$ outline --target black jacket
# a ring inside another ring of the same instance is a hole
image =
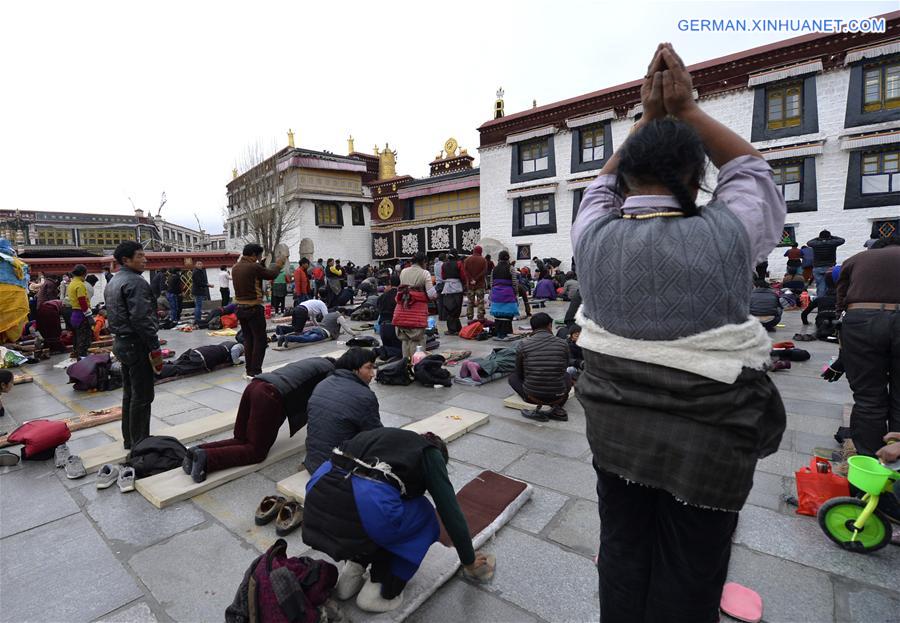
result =
[[[813,249],[813,267],[830,267],[836,265],[836,251],[837,247],[843,245],[846,241],[842,238],[833,236],[827,239],[815,238],[807,242],[807,246]]]
[[[334,368],[332,362],[325,358],[318,357],[305,359],[291,363],[264,374],[258,375],[254,378],[272,384],[282,396],[285,415],[289,422],[291,437],[307,423],[308,413],[311,396],[316,388]]]
[[[311,475],[331,454],[332,450],[361,432],[382,427],[377,396],[350,370],[339,369],[317,386],[309,400],[309,418],[307,430],[305,466]]]
[[[758,287],[753,289],[750,296],[750,307],[749,311],[751,315],[759,317],[772,316],[776,315],[778,311],[781,307],[778,296],[771,288],[763,287]]]
[[[104,298],[108,316],[108,330],[118,338],[130,338],[139,340],[149,351],[159,350],[160,346],[157,334],[158,326],[156,299],[153,295],[150,285],[139,273],[123,266],[105,287]]]
[[[196,296],[209,297],[209,293],[207,273],[205,269],[195,268],[192,272],[192,295]]]
[[[167,279],[167,283],[166,288],[167,292],[173,294],[180,297],[183,293],[183,285],[181,281],[180,274],[175,273],[170,275]]]
[[[566,340],[559,338],[547,331],[540,330],[524,340],[518,351],[516,366],[517,372],[522,378],[525,392],[530,395],[545,397],[560,397],[568,394],[569,388],[565,373],[569,363],[569,347]]]

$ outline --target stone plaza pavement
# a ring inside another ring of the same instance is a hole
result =
[[[220,621],[249,562],[275,540],[274,526],[255,527],[252,515],[262,496],[275,493],[275,482],[297,471],[301,458],[297,455],[184,502],[158,511],[137,492],[122,495],[115,486],[98,492],[93,476],[71,481],[48,460],[0,469],[0,621],[73,622]],[[477,388],[384,387],[373,383],[385,424],[398,426],[453,406],[490,413],[490,422],[450,444],[450,475],[457,489],[482,469],[492,469],[534,484],[534,498],[484,547],[497,555],[497,572],[491,584],[475,586],[455,576],[410,618],[413,622],[459,622],[598,621],[598,580],[592,559],[598,549],[599,529],[594,478],[582,407],[573,398],[567,405],[570,421],[538,424],[503,406],[502,399],[513,392],[503,380]],[[798,516],[782,497],[794,493],[793,472],[808,463],[813,446],[835,446],[832,437],[852,396],[845,379],[831,385],[817,377],[822,366],[838,350],[835,345],[815,342],[797,344],[813,352],[812,360],[773,375],[788,408],[788,430],[777,453],[759,462],[752,494],[743,511],[734,540],[730,578],[755,589],[763,596],[766,622],[875,622],[900,621],[900,550],[895,545],[868,556],[847,553],[834,546],[819,529],[814,518]],[[4,398],[8,414],[0,423],[7,430],[30,418],[61,418],[75,412],[119,404],[121,391],[93,394],[73,392],[56,358],[24,368],[37,382],[18,386]],[[180,423],[236,407],[244,386],[240,367],[156,386],[152,428]],[[339,346],[330,342],[280,352],[268,350],[265,365],[333,352]],[[102,430],[115,424],[75,432],[69,444],[74,454],[114,440]],[[222,338],[164,330],[169,347],[181,350]],[[479,356],[502,344],[441,337],[442,349],[467,349]],[[801,328],[798,314],[789,312],[775,339],[788,339]],[[289,555],[300,555],[306,550],[298,530],[287,538]],[[560,318],[565,305],[555,302],[547,311]]]

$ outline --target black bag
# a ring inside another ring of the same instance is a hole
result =
[[[398,360],[386,363],[379,367],[376,376],[376,380],[379,384],[390,385],[400,385],[405,386],[412,383],[413,377],[409,369],[409,358],[403,358]]]
[[[352,347],[356,347],[375,348],[380,346],[380,341],[373,336],[364,335],[366,336],[356,336],[347,341],[347,346]]]
[[[135,444],[125,462],[134,468],[136,478],[143,478],[181,467],[187,452],[186,447],[174,437],[168,436],[149,436]]]
[[[351,313],[350,319],[354,321],[375,321],[378,317],[378,313],[375,308],[367,305],[365,305],[358,308]]]
[[[448,387],[452,385],[452,376],[450,372],[443,367],[446,361],[444,357],[440,355],[435,354],[427,356],[414,366],[414,378],[423,385],[430,387],[437,385],[442,385]]]

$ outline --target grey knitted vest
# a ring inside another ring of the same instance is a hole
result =
[[[623,219],[617,212],[600,218],[586,228],[575,251],[584,315],[611,333],[627,338],[650,340],[670,340],[695,334],[729,324],[741,324],[748,319],[751,284],[751,263],[749,241],[743,225],[721,202],[713,202],[702,209],[699,217],[661,217],[645,219]]]

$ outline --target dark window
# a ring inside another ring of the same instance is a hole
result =
[[[900,202],[900,171],[899,167],[900,153],[896,144],[885,149],[866,151],[854,151],[849,154],[848,170],[845,197],[845,209],[850,209],[893,205]]]
[[[781,190],[784,195],[788,213],[797,212],[815,211],[817,207],[815,159],[812,155],[801,159],[772,162],[771,165],[773,170],[775,182]]]
[[[900,120],[900,56],[896,55],[876,62],[861,62],[851,65],[846,108],[845,127],[851,127]]]
[[[818,119],[815,74],[801,79],[755,88],[751,138],[753,142],[818,132]]]
[[[577,189],[573,191],[573,200],[572,219],[573,224],[577,217],[581,202],[583,198],[584,193],[584,189]]]
[[[571,172],[587,171],[601,168],[612,153],[612,135],[609,122],[575,128],[572,133],[572,147]]]
[[[342,211],[338,205],[333,203],[318,203],[316,206],[316,213],[315,217],[316,225],[320,227],[343,227]]]
[[[556,233],[555,202],[553,195],[539,195],[541,196],[528,197],[514,200],[512,236],[537,234]]]
[[[526,181],[555,176],[555,162],[552,136],[525,142],[512,144],[512,160],[511,183]]]
[[[875,239],[889,237],[896,235],[900,232],[900,219],[889,219],[887,220],[878,220],[873,222],[870,237]]]
[[[795,226],[784,226],[781,238],[777,246],[782,247],[788,247],[797,240],[796,239]]]
[[[354,205],[351,207],[352,213],[352,226],[362,226],[365,224],[364,213],[364,207],[361,205]]]

